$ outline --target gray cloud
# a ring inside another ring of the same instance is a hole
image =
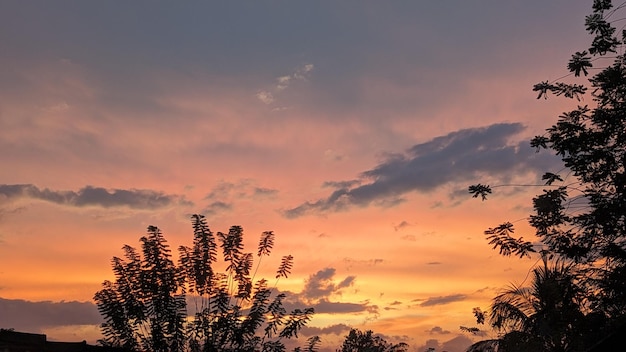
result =
[[[227,211],[232,209],[232,205],[231,204],[219,201],[215,201],[210,204],[206,207],[202,213],[207,216],[215,215],[215,214]]]
[[[242,179],[236,182],[232,182],[222,181],[217,183],[203,199],[210,202],[203,211],[203,214],[208,215],[213,215],[225,212],[233,209],[233,205],[237,199],[267,199],[275,196],[280,191],[272,189],[253,185],[255,184],[254,180],[250,179]]]
[[[427,340],[425,344],[416,348],[416,351],[424,351],[430,348],[434,348],[435,351],[461,352],[464,352],[473,342],[471,339],[463,335],[457,335],[457,336],[449,340],[442,343],[435,339],[431,339]]]
[[[388,311],[391,310],[399,310],[399,308],[394,306],[398,306],[402,304],[402,302],[398,301],[394,301],[390,303],[389,304],[386,308],[385,306],[384,309]]]
[[[216,184],[204,198],[206,200],[210,200],[224,202],[227,200],[234,198],[238,198],[267,197],[276,195],[279,190],[256,186],[254,184],[254,180],[250,179],[243,179],[236,182],[230,182],[222,181]]]
[[[370,304],[369,301],[361,302],[339,302],[331,301],[326,297],[313,300],[310,299],[301,293],[295,293],[286,291],[284,292],[287,296],[283,302],[286,310],[291,311],[296,308],[300,309],[304,307],[313,307],[316,313],[337,314],[347,314],[351,313],[356,314],[360,314],[364,313],[378,315],[379,306]]]
[[[99,187],[87,186],[77,191],[59,191],[51,190],[47,188],[41,189],[34,185],[30,184],[2,184],[0,187],[0,199],[12,200],[24,198],[36,199],[62,205],[80,207],[91,206],[95,206],[107,208],[118,207],[128,207],[134,209],[142,209],[147,210],[163,208],[176,204],[192,205],[192,203],[186,200],[181,196],[164,194],[164,193],[151,190],[144,190],[132,189],[128,190],[120,189],[107,189]]]
[[[205,200],[213,200],[222,199],[230,197],[233,191],[242,188],[247,187],[249,182],[246,180],[242,180],[237,184],[230,182],[226,182],[222,181],[217,184],[211,189],[210,193],[205,196]]]
[[[316,313],[338,314],[347,313],[358,313],[365,312],[375,314],[378,312],[378,305],[370,305],[369,302],[360,303],[338,302],[333,302],[323,299],[317,303],[313,305]]]
[[[13,328],[18,331],[41,332],[43,328],[55,326],[68,325],[96,325],[102,323],[102,319],[95,304],[88,302],[53,302],[47,301],[35,302],[23,300],[0,298],[0,315],[2,318],[2,324],[10,324],[0,327],[5,328]]]
[[[341,335],[349,331],[350,331],[351,327],[345,324],[341,323],[339,324],[335,324],[328,326],[320,328],[321,327],[316,327],[306,326],[301,329],[302,336],[315,336],[327,334]]]
[[[453,294],[453,295],[433,297],[430,297],[425,300],[421,303],[420,302],[420,306],[425,307],[429,306],[442,305],[454,302],[465,300],[467,296],[463,294]]]
[[[438,326],[436,326],[431,329],[426,331],[427,332],[430,334],[450,334],[451,332],[447,330],[445,330]]]
[[[260,196],[272,196],[276,195],[279,191],[275,189],[272,189],[260,187],[256,187],[254,190],[254,194]]]
[[[355,266],[374,266],[380,264],[384,262],[384,260],[380,258],[369,259],[365,260],[349,258],[344,258],[343,261],[346,265],[346,267],[348,270],[354,267]]]
[[[350,180],[352,181],[325,181],[322,185],[322,187],[327,188],[350,188],[354,186],[358,186],[359,185],[359,181],[355,180]]]
[[[2,317],[0,328],[12,328],[18,331],[24,331],[38,333],[42,333],[44,329],[59,326],[84,325],[100,325],[103,321],[97,309],[96,305],[90,302],[53,302],[47,301],[35,302],[23,300],[6,299],[0,298],[0,317]],[[286,291],[287,297],[284,303],[287,310],[291,312],[294,308],[313,307],[316,313],[338,314],[353,313],[367,313],[374,314],[378,313],[378,307],[367,302],[361,303],[333,302],[323,299],[312,305],[298,299],[298,295]],[[339,335],[350,330],[350,327],[344,324],[335,324],[324,328],[306,327],[301,331],[304,336],[327,334]],[[189,303],[190,314],[193,314],[193,305]]]
[[[349,287],[354,283],[355,277],[353,276],[349,276],[344,279],[337,285],[333,280],[337,269],[331,268],[325,268],[312,275],[306,280],[305,285],[301,294],[304,298],[310,301],[313,300],[322,299],[334,294],[340,293],[341,289]]]
[[[482,293],[488,290],[492,290],[494,289],[488,286],[487,286],[485,287],[484,287],[475,291],[475,293]]]
[[[366,206],[373,204],[380,206],[393,206],[402,200],[399,196],[411,192],[427,192],[449,183],[458,182],[466,182],[475,179],[477,175],[484,173],[502,177],[506,177],[520,170],[543,172],[554,158],[544,153],[536,154],[526,141],[511,145],[508,140],[523,130],[524,126],[519,123],[500,123],[484,127],[459,130],[414,146],[404,153],[389,155],[386,160],[372,169],[362,172],[358,180],[325,184],[336,185],[335,189],[327,198],[305,203],[284,211],[283,215],[288,218],[296,218],[310,213],[334,211],[340,211],[353,206]]]
[[[407,227],[413,226],[410,223],[404,220],[399,223],[399,224],[394,226],[394,230],[397,231]]]
[[[348,276],[337,285],[337,289],[345,288],[348,287],[352,286],[353,283],[355,279],[355,276]]]
[[[401,239],[409,241],[416,241],[416,236],[414,235],[405,235],[401,237]]]
[[[0,37],[5,47],[15,52],[17,58],[40,55],[61,56],[69,51],[81,53],[80,58],[96,62],[99,69],[115,71],[110,62],[130,61],[141,73],[150,69],[139,64],[147,60],[153,65],[196,65],[206,62],[207,69],[220,70],[229,75],[253,72],[260,67],[284,67],[296,53],[309,53],[322,58],[324,52],[332,52],[337,62],[330,76],[357,75],[373,70],[393,71],[393,67],[420,58],[435,68],[444,67],[460,71],[468,62],[440,48],[455,48],[475,57],[484,51],[491,52],[516,44],[511,42],[523,28],[527,37],[546,35],[541,29],[558,28],[550,14],[560,11],[572,16],[588,8],[578,4],[564,9],[554,4],[535,1],[534,5],[491,4],[487,6],[470,5],[463,2],[450,6],[435,2],[411,2],[386,6],[378,2],[368,1],[358,7],[329,1],[279,4],[195,3],[166,6],[144,1],[128,4],[122,12],[118,3],[100,2],[88,5],[80,2],[65,2],[53,5],[46,1],[38,1],[34,9],[19,2],[12,3],[0,16],[3,24],[29,40],[23,43],[7,34]],[[385,47],[373,57],[363,56],[367,48]],[[534,18],[537,25],[530,28],[524,26],[529,15]],[[71,30],[76,28],[92,28],[89,35]],[[483,60],[469,60],[479,67],[489,67]],[[393,61],[394,65],[375,65],[385,58]],[[162,26],[156,19],[163,19],[172,25]],[[15,13],[20,13],[27,22],[16,19]],[[136,21],[140,14],[147,16],[141,21]],[[545,11],[535,11],[539,3]],[[107,25],[112,21],[116,23],[115,29]],[[223,28],[233,28],[224,34]],[[147,12],[146,5],[154,5]],[[399,58],[393,53],[403,53]],[[347,74],[338,70],[343,67]]]
[[[379,309],[377,305],[370,304],[369,301],[361,302],[339,302],[331,301],[330,297],[334,295],[341,294],[343,289],[350,287],[354,284],[356,278],[353,276],[349,276],[337,283],[335,281],[336,270],[333,268],[325,268],[311,275],[305,281],[305,285],[303,289],[300,293],[285,292],[287,296],[284,302],[287,310],[304,307],[313,307],[316,313],[338,314],[343,313],[360,313],[377,314]]]

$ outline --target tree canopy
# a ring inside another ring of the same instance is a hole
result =
[[[94,298],[105,321],[102,325],[104,338],[101,343],[108,346],[124,347],[129,350],[164,351],[250,351],[285,352],[284,339],[298,338],[298,333],[309,321],[314,313],[313,308],[294,309],[288,314],[283,304],[285,294],[275,292],[264,279],[256,280],[251,272],[253,265],[253,254],[244,251],[243,240],[243,229],[239,226],[232,226],[227,233],[212,233],[203,215],[192,215],[194,238],[192,247],[180,246],[178,264],[174,263],[169,246],[160,230],[154,226],[149,226],[146,236],[141,237],[141,252],[128,245],[123,247],[125,258],[113,257],[112,264],[115,281],[104,281],[102,289],[95,294]],[[268,231],[261,235],[257,252],[259,263],[262,257],[270,254],[274,243],[274,232]],[[288,255],[283,257],[276,273],[277,280],[290,274],[294,258]],[[218,257],[218,241],[226,268],[224,273],[213,270]],[[314,351],[320,339],[315,336],[308,340],[306,350]]]
[[[405,343],[394,344],[386,341],[383,337],[374,334],[372,330],[363,331],[356,329],[351,329],[349,333],[345,338],[341,348],[338,352],[404,352],[408,351],[408,345]]]
[[[543,135],[533,137],[529,144],[539,151],[544,150],[551,151],[562,159],[565,169],[553,172],[546,172],[542,177],[545,187],[542,193],[533,198],[533,212],[528,219],[538,239],[531,241],[515,236],[513,225],[507,222],[484,231],[490,243],[503,255],[530,256],[539,251],[544,259],[544,266],[533,270],[535,275],[531,289],[514,287],[495,298],[491,309],[490,324],[502,332],[499,351],[508,350],[503,343],[515,339],[531,343],[528,336],[545,338],[540,343],[541,349],[546,351],[581,350],[590,346],[597,337],[590,333],[579,344],[581,328],[593,320],[596,326],[602,326],[605,336],[624,323],[626,308],[626,56],[623,49],[626,42],[626,30],[617,29],[618,14],[625,4],[614,7],[610,0],[593,0],[592,13],[585,18],[585,28],[593,38],[589,48],[574,53],[567,65],[570,74],[562,79],[572,79],[572,82],[541,82],[532,87],[538,94],[537,98],[547,98],[551,94],[575,100],[579,103],[591,95],[591,101],[562,113]],[[468,187],[471,194],[484,200],[493,192],[489,185],[477,184]],[[549,326],[559,337],[552,336],[542,326]],[[547,261],[554,257],[554,267],[549,267]],[[574,82],[585,77],[587,84]],[[570,340],[569,347],[562,345]],[[547,343],[548,336],[554,343]]]

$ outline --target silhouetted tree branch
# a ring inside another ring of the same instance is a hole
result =
[[[178,266],[173,262],[170,248],[160,230],[154,226],[148,226],[148,235],[141,238],[141,253],[127,245],[123,247],[124,259],[116,257],[112,258],[112,266],[116,281],[104,281],[102,289],[95,294],[94,298],[105,321],[102,325],[104,338],[101,343],[108,346],[119,346],[130,350],[161,351],[200,351],[249,352],[260,351],[277,352],[286,350],[282,339],[298,338],[298,332],[311,320],[314,308],[295,309],[288,315],[283,305],[284,293],[274,295],[264,279],[253,282],[250,273],[253,263],[253,254],[244,252],[243,239],[243,229],[239,226],[232,226],[228,233],[212,234],[203,215],[192,215],[194,238],[192,247],[180,246]],[[257,253],[258,257],[270,254],[274,241],[274,232],[268,231],[262,234]],[[276,277],[287,277],[293,265],[293,256],[284,256]],[[227,266],[225,274],[216,272],[212,269],[217,260],[218,240]],[[306,351],[316,351],[320,339],[312,336],[307,343]],[[196,300],[193,317],[188,317],[187,297]]]
[[[588,84],[548,81],[540,82],[533,87],[539,98],[552,94],[579,100],[590,92],[594,105],[579,106],[560,115],[555,123],[547,129],[545,134],[531,139],[530,146],[537,149],[551,151],[561,158],[569,172],[564,178],[558,173],[546,172],[542,178],[546,187],[541,194],[533,198],[533,214],[528,217],[541,246],[542,258],[555,256],[557,266],[567,262],[558,280],[553,277],[545,261],[543,267],[533,269],[535,276],[532,288],[514,287],[495,298],[490,317],[491,325],[505,333],[499,339],[486,341],[470,350],[489,349],[498,344],[498,351],[513,351],[523,344],[527,350],[536,348],[547,351],[578,350],[590,344],[595,335],[591,332],[581,333],[581,325],[592,331],[588,321],[594,320],[594,327],[603,326],[604,335],[626,319],[626,57],[625,53],[626,31],[619,33],[611,19],[625,4],[614,7],[610,0],[593,0],[592,13],[585,18],[585,28],[593,38],[589,49],[575,52],[567,65],[571,77],[588,76],[592,69],[598,73],[587,79]],[[535,251],[531,242],[511,236],[514,231],[511,222],[484,231],[490,243],[503,255],[526,256]],[[495,186],[477,184],[469,187],[469,193],[484,200]],[[577,292],[576,303],[571,296],[551,297],[545,290],[567,294],[557,290],[567,288]],[[599,57],[613,61],[604,67],[594,67]],[[547,314],[549,306],[557,318]],[[583,334],[585,338],[579,340],[575,334]]]

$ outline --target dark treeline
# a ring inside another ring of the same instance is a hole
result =
[[[479,325],[487,324],[498,333],[498,338],[479,342],[470,347],[469,351],[604,351],[615,337],[625,332],[626,290],[626,59],[624,52],[626,33],[620,23],[625,3],[615,6],[609,0],[593,0],[592,13],[585,18],[585,28],[593,38],[589,48],[574,53],[567,65],[570,74],[560,79],[570,82],[544,81],[533,86],[539,99],[554,95],[576,100],[577,105],[573,110],[562,113],[544,135],[534,137],[530,143],[532,147],[554,153],[563,160],[564,169],[545,173],[541,179],[545,182],[543,193],[533,198],[533,213],[528,220],[535,231],[536,241],[514,236],[513,224],[508,222],[484,231],[491,245],[505,256],[538,256],[540,264],[531,271],[531,283],[522,287],[512,285],[495,297],[488,311],[473,309]],[[487,185],[477,184],[469,188],[470,193],[485,200],[493,188]],[[481,329],[462,327],[466,331],[478,333]],[[583,103],[590,95],[592,106]],[[578,84],[576,80],[584,80],[590,85]]]

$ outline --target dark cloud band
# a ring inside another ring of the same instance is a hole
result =
[[[101,323],[102,319],[97,309],[96,305],[90,302],[53,302],[47,301],[35,302],[13,299],[6,299],[0,298],[0,311],[2,314],[3,325],[10,321],[11,327],[19,331],[28,331],[39,332],[42,328],[55,326],[72,325],[97,325]]]
[[[36,199],[62,205],[78,207],[94,206],[107,208],[118,207],[127,207],[133,209],[151,210],[155,209],[164,208],[174,204],[182,204],[192,205],[181,196],[164,194],[164,193],[151,190],[142,190],[132,189],[128,190],[120,189],[114,189],[110,190],[99,187],[87,186],[77,191],[63,191],[51,190],[47,188],[41,189],[34,185],[30,184],[15,184],[11,185],[3,184],[0,187],[0,202],[2,199],[11,200],[25,198]]]
[[[357,180],[337,182],[326,182],[325,186],[336,188],[327,198],[311,202],[307,202],[283,212],[286,218],[296,218],[309,213],[335,211],[340,211],[352,206],[366,206],[373,204],[380,206],[392,206],[403,201],[402,195],[411,192],[428,192],[451,182],[465,182],[474,178],[479,174],[485,173],[494,176],[506,177],[520,170],[533,171],[544,171],[554,158],[548,155],[535,153],[526,142],[511,144],[509,140],[526,128],[521,123],[500,123],[485,127],[459,130],[414,146],[404,153],[391,155],[383,162],[371,169],[363,172]]]
[[[433,297],[431,297],[423,301],[420,305],[420,306],[425,307],[429,306],[442,305],[454,302],[462,301],[466,299],[467,297],[466,295],[462,294],[453,294],[453,295]]]

